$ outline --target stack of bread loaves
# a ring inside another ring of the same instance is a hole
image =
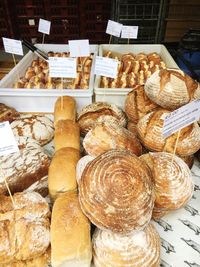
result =
[[[86,216],[82,212],[78,201],[76,175],[76,165],[80,157],[80,131],[79,126],[76,122],[76,103],[73,97],[63,96],[58,98],[55,104],[54,115],[55,134],[54,137],[55,153],[50,164],[48,178],[48,184],[50,196],[54,202],[53,206],[51,222],[51,247],[52,251],[51,256],[51,263],[53,267],[59,267],[63,266],[68,267],[90,267],[92,255],[91,249],[90,224]]]

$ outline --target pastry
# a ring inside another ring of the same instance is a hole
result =
[[[24,190],[37,181],[38,181],[48,173],[49,161],[48,156],[44,152],[42,148],[37,141],[30,138],[20,137],[16,139],[20,149],[19,151],[8,155],[0,156],[0,194],[8,194],[7,189],[5,185],[4,179],[6,178],[6,180],[9,185],[10,189],[12,193],[19,192]]]
[[[110,231],[103,231],[99,229],[96,229],[93,238],[93,256],[95,267],[133,267],[160,267],[160,239],[159,235],[153,225],[149,224],[145,229],[140,231],[125,235],[121,235],[114,233]]]
[[[23,118],[20,118],[11,123],[11,125],[13,132],[15,136],[21,136],[30,137],[38,141],[41,145],[45,145],[46,144],[52,140],[54,134],[54,130],[53,123],[47,116],[33,115],[28,115]]]
[[[103,115],[110,115],[118,119],[120,124],[120,125],[125,127],[127,122],[126,117],[123,111],[115,105],[106,103],[107,102],[95,102],[97,103],[93,103],[83,108],[78,115],[77,120],[78,123],[80,127],[81,132],[84,136],[92,127],[96,119]]]
[[[84,215],[81,210],[77,194],[73,192],[67,192],[57,198],[54,204],[52,213],[51,226],[51,261],[52,267],[76,267],[91,267],[92,252],[90,232],[90,224],[88,220]]]
[[[163,109],[158,109],[160,110],[153,111],[147,114],[138,121],[137,128],[138,136],[144,146],[151,151],[155,151],[159,152],[163,151],[173,153],[175,148],[175,144],[178,136],[178,132],[177,132],[166,138],[163,137],[162,130],[165,116],[170,112]],[[177,144],[176,150],[176,154],[180,156],[189,156],[195,153],[200,147],[200,128],[197,123],[194,123],[184,128],[180,131],[180,135]]]
[[[95,156],[97,156],[111,149],[125,149],[133,153],[138,156],[140,156],[142,152],[142,148],[140,143],[136,136],[129,131],[123,127],[120,126],[115,123],[114,123],[106,121],[101,123],[96,123],[92,129],[88,132],[83,140],[83,146],[88,155]]]
[[[191,198],[193,194],[194,189],[194,185],[192,179],[191,171],[185,162],[180,158],[176,156],[169,153],[163,152],[158,152],[156,153],[152,153],[146,154],[141,156],[141,158],[151,169],[155,186],[155,193],[156,197],[155,202],[153,213],[153,218],[157,219],[163,214],[159,214],[160,212],[165,214],[171,211],[176,210],[186,205]]]
[[[39,194],[35,192],[31,192],[25,193],[21,192],[14,195],[13,198],[15,205],[15,210],[13,207],[10,197],[0,196],[0,241],[1,245],[0,256],[0,264],[7,264],[7,266],[11,263],[17,261],[21,261],[30,260],[36,257],[38,257],[45,253],[50,244],[50,211],[47,202]]]
[[[102,154],[87,164],[82,174],[79,184],[79,198],[82,210],[92,223],[102,230],[110,230],[116,233],[128,234],[134,230],[141,230],[148,224],[151,218],[154,204],[154,191],[151,174],[149,169],[145,163],[137,157],[128,151],[116,150],[111,150]]]
[[[152,102],[146,95],[144,90],[144,86],[140,85],[139,85],[135,87],[134,87],[132,91],[128,93],[128,94],[125,101],[125,107],[124,109],[129,120],[135,123],[137,123],[139,120],[141,118],[146,114],[158,108],[158,105]]]
[[[13,108],[6,105],[2,103],[0,103],[0,122],[7,121],[11,122],[20,116],[20,114]]]
[[[200,85],[194,80],[189,76],[180,70],[171,70],[164,69],[156,71],[146,82],[145,87],[145,92],[150,99],[157,104],[167,109],[173,110],[178,108],[186,104],[190,101],[194,99],[200,98]]]

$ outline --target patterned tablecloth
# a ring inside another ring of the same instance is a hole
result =
[[[158,221],[153,223],[160,235],[161,239],[161,263],[160,267],[200,267],[200,163],[196,161],[192,169],[193,180],[195,185],[194,193],[192,198],[187,205],[183,208],[167,215]]]

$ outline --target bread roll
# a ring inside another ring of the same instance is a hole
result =
[[[21,136],[30,137],[34,139],[40,143],[41,145],[45,145],[46,144],[52,140],[54,134],[54,130],[53,123],[47,116],[33,115],[28,115],[26,116],[18,119],[12,122],[11,125],[13,132],[15,136]]]
[[[115,105],[106,103],[107,102],[95,102],[97,103],[93,103],[83,108],[79,114],[77,120],[80,126],[81,132],[84,135],[91,129],[98,118],[103,115],[109,115],[114,117],[118,120],[120,125],[124,127],[125,127],[127,122],[126,117],[123,111]]]
[[[135,123],[137,123],[139,119],[143,117],[146,114],[158,108],[158,105],[157,105],[150,100],[146,95],[144,90],[144,86],[140,85],[138,85],[130,92],[128,94],[125,101],[125,111],[127,115],[129,120]]]
[[[125,234],[135,230],[143,229],[149,222],[151,218],[154,202],[154,195],[151,174],[148,167],[138,158],[128,151],[116,150],[111,150],[103,154],[102,154],[87,164],[82,174],[79,184],[79,197],[81,206],[84,213],[89,218],[91,222],[101,229],[107,229],[117,233],[121,233]]]
[[[17,118],[18,118],[20,114],[13,108],[6,105],[2,103],[0,103],[0,122],[7,121],[11,122]]]
[[[13,196],[15,204],[15,210],[13,207],[10,197],[2,196],[0,198],[0,242],[1,246],[0,255],[0,264],[8,264],[12,262],[30,260],[36,257],[38,257],[45,253],[50,244],[50,211],[47,202],[38,193],[34,192],[30,192],[26,193],[18,193]]]
[[[165,214],[171,211],[176,210],[184,206],[191,198],[193,194],[194,189],[194,185],[192,180],[192,176],[188,166],[182,159],[176,156],[172,159],[173,155],[169,153],[163,152],[156,153],[151,153],[141,156],[141,159],[145,161],[152,170],[153,178],[155,185],[155,192],[156,196],[153,214],[153,218],[157,219],[161,217],[162,213]]]
[[[57,99],[54,106],[54,125],[56,125],[59,120],[71,120],[75,122],[76,118],[76,102],[74,98],[69,96],[62,96]]]
[[[56,151],[54,155],[49,168],[48,177],[48,185],[50,197],[55,201],[55,200],[60,194],[68,191],[72,191],[77,189],[76,174],[76,166],[78,161],[80,157],[80,153],[77,149],[69,147],[65,147]]]
[[[141,141],[145,147],[152,151],[156,151],[159,152],[163,151],[173,153],[174,151],[176,140],[177,140],[178,132],[173,134],[166,138],[163,137],[162,130],[165,116],[169,113],[169,111],[162,109],[149,113],[139,120],[137,127],[138,136]],[[180,156],[188,156],[194,154],[200,147],[200,128],[197,123],[194,123],[184,128],[180,132],[180,136],[177,143],[176,154]]]
[[[116,123],[112,123],[107,121],[100,123],[96,123],[94,127],[88,132],[83,140],[83,144],[84,148],[88,154],[95,157],[111,149],[126,149],[138,156],[141,155],[142,151],[142,147],[139,141],[135,135],[126,129],[117,125]]]
[[[190,101],[194,99],[200,98],[200,85],[194,80],[189,76],[180,70],[158,70],[150,77],[147,80],[144,88],[147,95],[151,100],[164,108],[172,110],[180,107],[186,104]]]
[[[59,120],[56,125],[55,130],[54,137],[54,141],[55,149],[56,151],[64,147],[70,147],[80,150],[80,130],[79,125],[71,120]]]
[[[79,203],[77,194],[73,192],[67,192],[57,198],[54,204],[52,213],[51,226],[51,261],[52,267],[90,267],[92,255],[91,245],[90,228],[90,224],[88,220],[81,211]]]
[[[159,235],[153,225],[149,224],[145,229],[137,232],[134,232],[128,235],[121,235],[114,233],[110,231],[103,231],[99,229],[96,229],[93,238],[93,256],[95,267],[125,267],[160,267],[160,239]]]
[[[10,188],[12,193],[19,192],[23,191],[37,181],[41,180],[44,176],[48,174],[49,161],[48,157],[44,152],[43,148],[40,146],[38,142],[30,138],[18,137],[16,140],[18,144],[20,149],[19,151],[8,155],[0,156],[0,164],[2,172],[0,172],[0,194],[8,194],[5,184],[4,180],[5,176]]]

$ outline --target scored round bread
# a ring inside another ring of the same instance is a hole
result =
[[[120,125],[124,127],[125,127],[127,122],[125,114],[122,110],[115,105],[104,102],[95,102],[97,103],[93,103],[83,108],[78,115],[77,120],[78,124],[79,123],[81,131],[81,134],[85,135],[93,126],[96,121],[100,116],[105,115],[109,115],[114,117],[118,120]]]
[[[57,198],[54,204],[52,212],[51,227],[51,263],[53,267],[61,267],[59,266],[72,267],[74,266],[79,267],[91,267],[92,251],[90,232],[90,223],[84,214],[82,213],[78,199],[77,193],[73,192],[66,192]]]
[[[170,112],[161,108],[160,110],[154,111],[147,114],[142,118],[138,121],[137,128],[138,136],[143,145],[150,150],[159,152],[163,151],[167,152],[172,153],[174,152],[175,144],[178,136],[178,132],[173,134],[166,138],[164,138],[162,131],[165,116]],[[188,156],[194,154],[200,147],[200,128],[197,123],[194,123],[180,130],[180,135],[177,144],[176,150],[176,154],[182,156]]]
[[[0,255],[0,264],[10,264],[11,262],[20,261],[30,260],[36,257],[38,257],[45,253],[50,244],[50,212],[48,204],[44,198],[39,194],[35,192],[26,192],[28,193],[21,192],[13,195],[13,199],[15,204],[14,208],[10,197],[0,195],[0,242],[1,246]]]
[[[126,97],[125,102],[125,112],[128,117],[129,120],[135,123],[137,123],[139,119],[143,117],[146,114],[158,108],[158,105],[152,102],[146,95],[144,90],[144,86],[140,85],[137,85],[131,92],[130,91]]]
[[[20,150],[17,152],[8,155],[0,156],[0,164],[1,168],[0,177],[0,194],[8,194],[6,185],[4,181],[5,177],[12,193],[19,192],[23,191],[34,183],[42,179],[46,175],[48,174],[48,169],[50,162],[48,156],[45,154],[43,149],[37,141],[31,138],[19,137],[16,140]]]
[[[180,70],[172,70],[167,69],[163,70],[159,70],[154,73],[147,80],[145,84],[145,92],[148,97],[154,102],[164,108],[172,110],[180,107],[186,104],[191,100],[200,98],[200,86],[198,82],[194,80],[189,76]]]
[[[82,210],[94,225],[103,230],[110,230],[114,232],[126,234],[134,230],[139,230],[144,228],[149,222],[151,218],[154,202],[154,195],[152,179],[150,171],[146,164],[137,157],[128,151],[124,150],[110,150],[97,157],[86,165],[79,182],[79,198]]]
[[[155,194],[156,196],[153,213],[153,218],[158,219],[163,213],[165,214],[171,211],[176,210],[184,206],[191,198],[193,194],[194,189],[194,185],[192,179],[191,171],[185,162],[179,157],[170,153],[162,152],[158,152],[156,153],[151,153],[143,155],[140,157],[149,167],[151,169],[155,186]]]
[[[78,123],[74,122],[71,120],[59,120],[56,125],[55,129],[54,138],[54,143],[55,149],[56,151],[64,147],[72,147],[78,150],[80,150],[80,129]]]
[[[88,154],[95,157],[111,149],[126,149],[130,151],[139,157],[142,153],[142,147],[139,141],[135,135],[123,127],[119,126],[115,123],[111,123],[111,122],[106,121],[101,123],[96,123],[92,129],[88,132],[83,140],[83,144],[84,148],[87,153]]]
[[[71,120],[75,122],[76,120],[76,102],[74,98],[69,96],[64,96],[57,98],[57,99],[54,106],[54,125],[56,125],[59,120]]]
[[[27,116],[17,119],[11,123],[11,125],[13,132],[15,136],[19,136],[30,137],[36,140],[42,145],[44,145],[48,143],[52,140],[54,134],[54,130],[53,123],[50,118],[46,116],[36,115],[27,115]]]
[[[68,191],[72,191],[77,190],[76,173],[76,167],[77,163],[80,158],[80,151],[74,148],[69,147],[65,147],[58,150],[57,150],[53,157],[49,167],[48,178],[48,184],[49,192],[50,196],[53,201],[61,194]]]
[[[160,267],[160,239],[159,235],[153,225],[149,224],[144,230],[139,231],[126,235],[121,235],[114,233],[110,231],[103,231],[96,228],[93,237],[93,258],[95,267],[109,266],[110,267],[124,266],[129,267]]]

